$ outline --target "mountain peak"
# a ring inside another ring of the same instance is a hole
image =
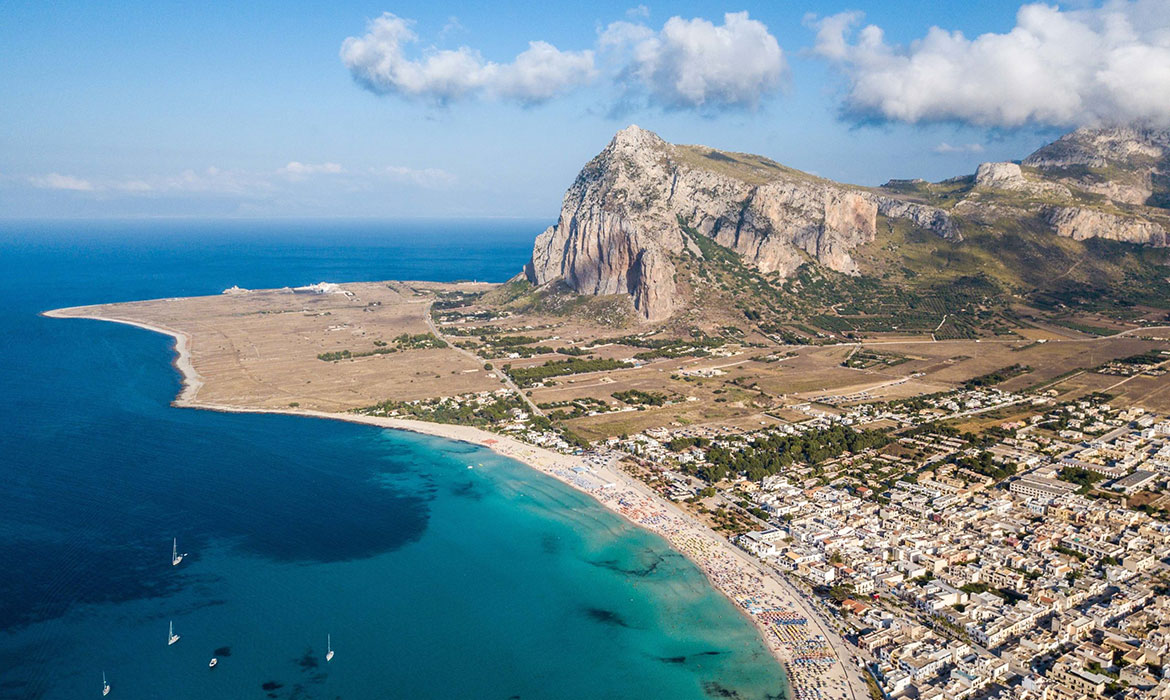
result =
[[[597,295],[628,295],[644,320],[663,321],[687,303],[676,283],[679,261],[702,256],[701,237],[729,249],[762,274],[789,275],[810,259],[846,275],[856,273],[857,265],[849,252],[876,237],[879,216],[903,220],[944,237],[957,238],[956,228],[945,212],[922,204],[816,178],[755,155],[714,150],[705,146],[671,145],[651,132],[632,124],[616,134],[608,146],[585,166],[565,195],[557,223],[538,236],[525,276],[539,286],[559,280],[578,293]]]
[[[1033,152],[1021,163],[1027,167],[1036,168],[1051,178],[1080,189],[1104,196],[1116,202],[1165,208],[1170,204],[1170,130],[1135,126],[1114,126],[1101,128],[1080,128]]]
[[[1100,168],[1112,163],[1128,163],[1162,159],[1170,155],[1170,131],[1136,126],[1113,126],[1109,127],[1083,127],[1067,134],[1035,151],[1023,161],[1023,165],[1042,168],[1080,166]]]
[[[975,176],[957,179],[940,188],[920,180],[893,182],[885,190],[847,185],[793,170],[764,157],[694,145],[669,144],[652,132],[633,124],[616,133],[608,146],[584,167],[565,194],[557,221],[537,237],[524,275],[538,288],[558,281],[577,293],[600,296],[626,295],[643,320],[658,322],[690,311],[702,295],[713,294],[709,272],[722,264],[718,247],[728,250],[748,278],[778,283],[810,263],[847,276],[875,271],[890,262],[869,243],[887,234],[897,246],[908,233],[930,233],[955,245],[964,240],[960,228],[965,219],[979,235],[1006,222],[1029,229],[1044,227],[1060,236],[1077,239],[1100,238],[1156,246],[1170,245],[1168,219],[1161,212],[1129,205],[1160,206],[1170,181],[1170,139],[1165,132],[1146,129],[1081,130],[1041,149],[1022,165],[1013,162],[983,163]],[[1089,157],[1100,158],[1105,167],[1084,164]]]
[[[631,149],[662,148],[666,146],[666,142],[653,132],[642,128],[634,123],[616,133],[611,142],[611,147],[619,149]]]

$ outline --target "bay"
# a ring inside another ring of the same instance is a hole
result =
[[[770,697],[783,692],[783,677],[746,619],[685,559],[659,538],[629,525],[582,494],[486,449],[430,437],[345,423],[277,415],[235,415],[171,407],[180,385],[168,338],[139,329],[92,321],[47,319],[39,312],[68,305],[217,293],[233,284],[249,288],[388,279],[503,281],[519,272],[542,221],[240,222],[8,222],[0,224],[0,557],[0,698],[73,698],[98,695],[104,670],[117,698],[635,698]],[[172,537],[189,556],[176,568],[169,565]],[[325,636],[331,633],[336,657],[324,662]],[[171,619],[181,641],[165,645]]]

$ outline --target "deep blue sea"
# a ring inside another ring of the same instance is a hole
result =
[[[785,681],[747,621],[665,542],[618,519],[586,497],[509,459],[470,445],[365,426],[288,416],[223,414],[169,406],[180,386],[169,337],[118,324],[42,318],[41,311],[69,305],[218,293],[226,287],[264,288],[328,281],[506,279],[519,271],[543,222],[281,223],[212,222],[0,223],[0,698],[99,698],[104,671],[116,698],[218,699],[251,698],[761,698],[781,694]],[[172,537],[189,556],[177,567],[170,566]],[[325,663],[326,634],[331,634],[336,658]],[[166,645],[169,621],[182,639]]]

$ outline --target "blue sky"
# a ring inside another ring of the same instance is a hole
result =
[[[1165,121],[1170,107],[1146,91],[1170,93],[1167,33],[1170,0],[1023,7],[1018,1],[944,2],[588,3],[315,3],[9,2],[0,26],[0,217],[555,217],[562,194],[582,165],[628,123],[638,123],[672,141],[761,153],[788,165],[844,181],[873,185],[894,177],[940,178],[971,172],[981,161],[1017,159],[1070,127],[1103,121]],[[1124,38],[1107,36],[1106,16],[1121,16],[1133,25]],[[527,65],[521,58],[532,41],[549,45]],[[386,32],[409,31],[417,38],[388,46]],[[427,65],[428,58],[461,58],[461,65]],[[343,42],[352,36],[358,50],[341,56]],[[698,70],[699,87],[679,81]]]

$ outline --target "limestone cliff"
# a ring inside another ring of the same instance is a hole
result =
[[[1058,235],[1080,240],[1091,238],[1098,238],[1152,246],[1165,246],[1170,244],[1170,237],[1164,227],[1159,223],[1133,217],[1125,217],[1095,209],[1074,207],[1055,206],[1045,208],[1044,215],[1045,219]]]
[[[990,162],[980,164],[975,175],[975,186],[984,188],[1020,192],[1030,195],[1049,195],[1066,200],[1072,196],[1068,187],[1058,183],[1050,182],[1038,177],[1029,177],[1025,175],[1020,165],[1012,162]]]
[[[1068,134],[1029,155],[1022,163],[1049,178],[1081,190],[1097,194],[1117,203],[1163,207],[1170,204],[1170,131],[1135,127],[1082,128]]]
[[[1032,211],[1058,235],[1076,239],[1100,238],[1150,246],[1167,246],[1167,208],[1170,204],[1170,131],[1127,127],[1078,129],[1039,149],[1020,163],[985,163],[979,166],[975,179],[976,192],[956,206],[956,210],[977,217],[987,212],[979,210],[985,202],[978,197],[981,192],[1012,192],[1023,199],[1012,202],[1021,218]],[[1004,202],[991,201],[997,215],[1002,214]]]
[[[945,211],[883,193],[836,183],[793,170],[759,156],[721,152],[706,147],[671,145],[647,130],[632,125],[618,133],[608,146],[583,169],[565,196],[557,223],[538,236],[525,274],[532,283],[542,285],[561,280],[582,294],[628,294],[643,317],[654,321],[670,316],[680,302],[675,287],[675,258],[690,245],[684,227],[738,252],[745,262],[765,272],[788,274],[810,259],[840,272],[855,273],[857,266],[850,251],[876,237],[878,215],[904,219],[941,236],[957,240],[959,232]]]
[[[525,276],[537,286],[561,281],[579,293],[596,295],[627,294],[645,320],[666,319],[687,301],[681,293],[676,264],[685,251],[702,257],[694,236],[704,236],[738,253],[744,263],[763,272],[787,276],[809,261],[848,275],[858,273],[857,248],[875,239],[884,220],[932,233],[953,243],[961,243],[960,224],[973,233],[1001,230],[1043,230],[1074,239],[1100,238],[1148,246],[1170,246],[1170,132],[1136,128],[1080,129],[1040,149],[1021,162],[983,163],[974,175],[933,183],[917,180],[893,180],[878,189],[844,185],[786,167],[761,156],[718,151],[704,146],[674,145],[635,125],[618,132],[609,145],[585,166],[567,192],[557,222],[538,237]]]

